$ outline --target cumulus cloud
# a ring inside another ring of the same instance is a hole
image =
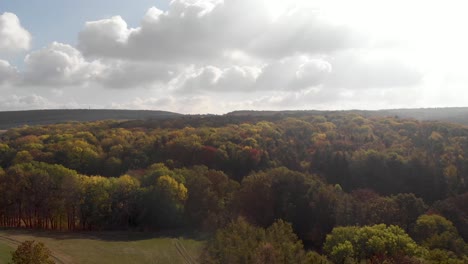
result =
[[[336,51],[365,46],[367,45],[365,37],[346,25],[334,23],[323,18],[317,9],[309,8],[304,8],[300,9],[294,9],[284,14],[266,27],[259,35],[254,37],[248,46],[248,50],[252,53],[267,58],[280,58],[297,54],[324,54]]]
[[[409,63],[397,58],[371,51],[359,52],[354,51],[337,54],[330,61],[334,68],[333,72],[326,81],[325,85],[330,87],[355,90],[353,89],[386,88],[405,87],[420,84],[423,77],[422,73]]]
[[[98,74],[102,67],[97,61],[89,62],[84,59],[80,52],[70,45],[55,42],[47,47],[33,52],[26,56],[25,61],[25,66],[26,68],[23,74],[23,80],[25,85],[44,86],[52,86],[52,87],[68,85],[79,85],[88,81]]]
[[[10,64],[8,61],[0,60],[0,85],[7,83],[12,82],[16,80],[18,76],[18,72],[16,68],[11,65]]]
[[[89,85],[102,86],[108,88],[125,88],[129,89],[145,85],[150,86],[155,83],[165,83],[171,80],[180,69],[177,66],[164,64],[152,61],[134,61],[111,59],[98,59],[92,60],[84,58],[80,51],[70,45],[56,42],[54,42],[46,47],[32,52],[26,56],[24,70],[19,72],[12,66],[8,62],[0,60],[0,84],[15,79],[21,79],[19,83],[23,86],[32,87],[39,86],[54,89],[71,86],[78,86]]]
[[[90,58],[104,58],[108,63],[96,80],[105,86],[114,87],[130,87],[134,85],[149,85],[157,82],[166,83],[168,91],[187,92],[218,93],[222,92],[239,93],[258,91],[303,91],[313,87],[327,90],[341,88],[346,85],[349,89],[388,87],[417,83],[420,78],[417,71],[408,67],[394,59],[368,58],[361,59],[359,55],[345,56],[370,45],[364,35],[356,32],[351,27],[324,18],[317,8],[288,8],[278,15],[272,16],[270,1],[262,0],[173,0],[166,12],[154,7],[149,9],[143,18],[139,27],[131,29],[124,20],[118,16],[96,21],[88,22],[80,33],[78,47],[84,55]]]
[[[21,51],[29,50],[31,41],[31,34],[25,29],[21,25],[19,18],[15,14],[6,12],[0,15],[0,55],[4,55]]]
[[[125,46],[129,35],[132,30],[127,27],[127,23],[119,16],[115,16],[108,19],[103,19],[103,20],[87,22],[84,30],[80,32],[79,37],[80,42],[79,46],[84,53],[90,55],[98,55],[99,57],[106,56],[115,56],[115,53],[123,52]]]
[[[324,79],[332,72],[332,66],[327,60],[310,58],[306,56],[295,56],[286,58],[273,62],[262,69],[262,73],[257,80],[257,87],[264,90],[289,90],[291,91],[300,90],[320,85]]]
[[[233,66],[225,68],[220,68],[213,66],[207,66],[199,69],[189,69],[176,80],[177,85],[179,85],[178,89],[183,93],[192,91],[193,92],[207,91],[216,92],[232,92],[247,91],[252,89],[261,70],[260,68],[252,67]]]
[[[34,94],[30,95],[23,96],[14,94],[13,95],[5,96],[0,98],[0,110],[14,110],[37,109],[41,109],[50,108],[54,106],[45,98]]]
[[[156,62],[137,62],[121,60],[106,60],[101,61],[102,69],[99,74],[95,74],[94,81],[106,87],[113,88],[129,89],[140,86],[150,86],[156,83],[164,84],[171,80],[179,69],[175,66],[163,64]]]
[[[164,110],[187,114],[194,113],[220,113],[225,110],[219,107],[220,103],[215,101],[212,97],[206,96],[181,96],[163,95],[159,97],[149,97],[145,98],[137,97],[129,101],[118,103],[112,103],[108,108],[119,109],[138,109],[159,110],[164,109]]]
[[[14,95],[9,97],[10,105],[3,99],[0,103],[14,109],[28,108],[27,103],[42,109],[44,104],[61,107],[53,102],[76,100],[76,105],[99,107],[148,109],[163,109],[186,113],[221,113],[237,109],[298,109],[325,108],[338,109],[396,105],[403,91],[412,98],[407,103],[414,102],[417,88],[426,83],[423,72],[411,62],[419,55],[411,51],[401,52],[404,46],[381,45],[368,35],[387,24],[369,25],[366,18],[357,18],[360,14],[358,8],[341,10],[338,17],[329,16],[319,8],[319,1],[307,8],[297,8],[296,4],[307,2],[302,0],[283,1],[279,0],[173,0],[166,11],[153,7],[148,10],[137,27],[133,28],[119,15],[87,23],[78,35],[78,46],[53,42],[47,47],[30,52],[25,59],[24,67],[18,65],[20,70],[0,59],[0,85],[11,94],[17,94],[16,89],[23,89],[22,94],[38,94],[30,97]],[[16,51],[29,48],[30,36],[22,27],[15,15],[6,13],[0,17],[0,54],[15,41]],[[323,1],[329,10],[336,8],[335,2]],[[357,19],[359,26],[348,23],[348,19]],[[274,10],[278,3],[288,8]],[[60,89],[63,87],[72,87],[78,89]],[[364,34],[359,28],[367,28]]]
[[[255,67],[239,66],[233,66],[225,68],[221,68],[212,66],[203,67],[196,70],[189,70],[181,78],[182,83],[180,88],[182,92],[193,91],[234,92],[277,91],[279,90],[292,91],[300,90],[320,85],[325,78],[332,70],[331,64],[324,60],[310,58],[306,56],[294,56],[271,62],[270,64]]]
[[[205,61],[221,56],[225,51],[242,49],[254,56],[275,57],[279,58],[300,53],[309,53],[314,54],[355,47],[359,41],[351,29],[342,25],[335,25],[320,18],[319,14],[310,10],[294,9],[279,17],[273,18],[269,12],[270,4],[265,0],[227,0],[223,1],[217,0],[194,1],[190,0],[173,0],[170,5],[168,10],[164,12],[154,7],[149,9],[138,28],[129,28],[124,20],[120,17],[88,22],[79,35],[79,47],[85,55],[94,56],[102,56],[142,60],[153,59],[168,61],[198,62]]]

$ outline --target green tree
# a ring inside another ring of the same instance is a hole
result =
[[[183,223],[184,206],[188,196],[188,191],[184,184],[179,182],[171,176],[163,175],[157,179],[153,186],[150,186],[145,189],[144,202],[144,211],[142,215],[143,221],[147,226],[155,228],[173,228],[180,227]]]
[[[278,263],[303,263],[305,260],[305,254],[301,240],[299,240],[297,236],[293,230],[292,225],[282,220],[278,220],[272,225],[266,229],[266,239],[277,251],[276,258],[278,261]]]
[[[127,227],[127,228],[131,225],[135,225],[138,213],[138,200],[140,197],[140,182],[136,179],[128,175],[124,175],[118,178],[111,179],[112,188],[111,193],[111,217],[110,224],[116,227]]]
[[[417,220],[414,229],[414,234],[415,240],[428,249],[442,249],[454,252],[455,253],[460,256],[468,254],[468,247],[458,233],[458,232],[452,222],[441,216],[437,215],[422,215]]]
[[[260,252],[268,250],[260,250],[256,252],[261,242],[265,241],[265,233],[264,229],[258,228],[251,225],[243,219],[239,218],[224,228],[217,231],[215,237],[208,242],[204,252],[202,255],[202,263],[237,264],[241,264],[254,263],[255,255],[257,259],[263,257],[263,255],[268,255],[268,258],[276,258],[276,253],[266,252]]]
[[[18,152],[13,160],[13,162],[14,164],[27,163],[31,162],[33,160],[33,156],[27,150],[23,150],[23,151]]]
[[[198,166],[191,169],[186,169],[180,170],[186,181],[186,186],[188,190],[188,198],[185,205],[185,213],[188,219],[190,225],[203,228],[206,230],[214,230],[220,226],[227,224],[231,216],[235,213],[232,207],[234,196],[239,188],[239,184],[231,179],[221,171],[210,170],[204,166]]]
[[[401,193],[390,197],[391,199],[397,203],[399,210],[396,217],[399,226],[403,228],[408,232],[412,227],[416,221],[418,217],[424,213],[427,209],[427,206],[421,198],[417,198],[414,194],[410,193],[411,194],[405,194]]]
[[[277,221],[273,225],[266,229],[256,227],[249,224],[244,219],[240,218],[230,224],[225,228],[218,230],[214,238],[208,242],[202,257],[203,263],[244,264],[271,263],[293,264],[312,263],[308,261],[313,259],[308,257],[303,248],[303,244],[293,232],[291,224],[285,222],[281,220]]]
[[[353,226],[343,227],[336,227],[327,237],[324,246],[324,251],[334,263],[346,263],[351,259],[357,261],[368,260],[376,256],[382,256],[389,258],[404,256],[420,256],[423,252],[419,247],[405,231],[397,226],[381,224],[377,225],[360,227]]]
[[[109,179],[99,176],[94,176],[90,177],[82,176],[83,190],[80,207],[80,221],[82,228],[91,230],[94,228],[101,228],[107,223],[110,217],[111,207],[111,184]]]
[[[12,264],[51,264],[55,263],[51,258],[51,251],[41,242],[30,241],[26,241],[21,244],[18,247],[12,254]]]

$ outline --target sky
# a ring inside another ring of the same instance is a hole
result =
[[[213,113],[220,114],[236,110],[282,110],[305,109],[338,110],[468,106],[468,76],[467,72],[468,46],[466,3],[460,0],[433,1],[429,0],[287,0],[131,0],[86,0],[74,1],[52,0],[0,0],[0,111],[15,110],[72,108],[113,109],[145,109],[197,114]]]

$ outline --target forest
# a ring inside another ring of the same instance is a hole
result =
[[[208,234],[208,241],[199,263],[464,263],[468,263],[468,138],[468,127],[458,124],[400,118],[396,116],[370,116],[346,112],[296,112],[292,114],[201,116],[184,116],[153,120],[75,122],[14,128],[0,133],[0,227],[57,230],[66,232],[127,230],[137,232],[160,230],[188,230]]]

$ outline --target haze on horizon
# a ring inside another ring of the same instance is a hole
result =
[[[285,1],[277,0],[137,0],[70,1],[48,0],[40,1],[12,0],[0,0],[0,111],[13,110],[67,108],[151,109],[187,113],[224,113],[235,110],[321,109],[330,110],[468,106],[466,65],[468,38],[464,32],[468,22],[464,1],[450,1],[300,0]]]

